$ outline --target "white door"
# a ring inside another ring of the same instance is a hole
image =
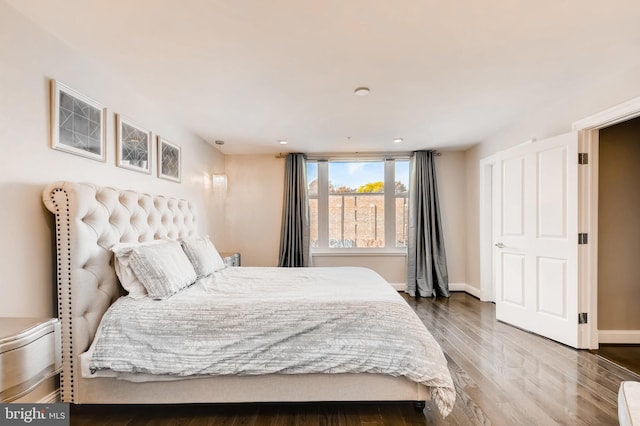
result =
[[[578,292],[577,271],[578,236],[577,201],[578,197],[577,152],[577,133],[571,133],[536,142],[527,143],[500,153],[494,168],[494,242],[496,315],[499,320],[574,347],[578,345]]]

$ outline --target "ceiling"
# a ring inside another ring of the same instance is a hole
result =
[[[531,112],[638,65],[640,58],[640,0],[484,0],[387,0],[90,0],[6,0],[10,5],[78,51],[134,84],[142,95],[156,103],[207,142],[224,141],[220,149],[226,154],[292,152],[323,153],[408,151],[418,149],[463,149],[482,141]],[[353,90],[362,85],[370,88],[369,96],[356,96]],[[287,146],[278,145],[278,140],[288,140]]]

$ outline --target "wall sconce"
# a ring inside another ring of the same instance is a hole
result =
[[[212,178],[213,192],[216,197],[224,198],[226,196],[227,188],[227,174],[213,174]]]

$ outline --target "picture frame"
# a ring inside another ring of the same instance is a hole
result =
[[[51,148],[103,162],[106,162],[106,107],[94,100],[82,94],[59,81],[51,80]]]
[[[147,174],[151,174],[152,156],[152,136],[151,131],[137,124],[120,114],[116,114],[116,165],[119,167]]]
[[[176,182],[181,182],[181,148],[177,145],[158,135],[157,139],[158,173],[158,177]]]

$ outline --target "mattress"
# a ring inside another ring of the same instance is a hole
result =
[[[200,377],[204,375],[234,375],[370,373],[402,376],[431,388],[431,398],[449,410],[455,398],[454,387],[441,349],[414,312],[391,286],[375,272],[364,268],[250,268],[242,267],[219,271],[165,300],[121,298],[112,305],[105,315],[90,351],[83,359],[90,358],[88,375],[84,363],[83,370],[86,376],[115,375],[119,378],[132,381],[165,380]]]

